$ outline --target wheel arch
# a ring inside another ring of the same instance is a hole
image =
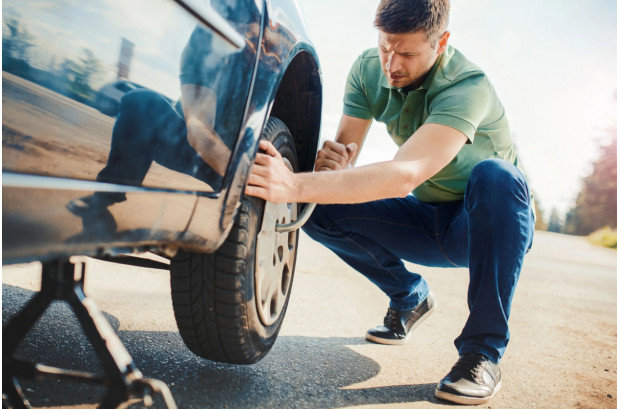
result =
[[[320,133],[322,102],[322,83],[319,65],[312,53],[302,49],[295,54],[282,77],[276,93],[270,115],[278,118],[286,124],[294,139],[300,166],[300,171],[311,171],[313,168],[319,140]]]

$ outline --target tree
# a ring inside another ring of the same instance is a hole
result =
[[[91,98],[94,92],[90,84],[101,74],[101,63],[94,55],[92,51],[88,49],[83,49],[83,55],[78,62],[72,61],[74,60],[65,59],[61,66],[61,68],[70,84],[70,91],[76,95],[87,99]]]
[[[2,43],[2,48],[3,70],[15,73],[20,75],[27,71],[29,67],[28,51],[33,45],[34,38],[26,29],[21,27],[20,23],[16,18],[11,18],[4,22],[7,30],[3,30]]]
[[[553,208],[550,216],[548,225],[547,230],[551,232],[556,232],[558,233],[562,231],[562,225],[558,212],[556,208]]]
[[[538,201],[535,199],[537,198],[536,193],[533,194],[534,198],[535,218],[535,229],[544,231],[548,229],[548,225],[545,222],[543,217],[543,213]]]
[[[617,139],[616,132],[614,128],[611,142],[602,146],[600,156],[593,164],[592,173],[583,180],[582,188],[576,199],[575,206],[566,214],[566,233],[581,235],[586,235],[600,228],[607,226],[617,228]]]

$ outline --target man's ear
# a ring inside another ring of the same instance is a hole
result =
[[[440,38],[438,42],[438,46],[437,53],[438,55],[444,52],[448,44],[448,40],[450,36],[450,32],[449,31],[445,31]]]

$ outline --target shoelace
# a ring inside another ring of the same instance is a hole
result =
[[[398,316],[398,312],[390,308],[389,307],[386,315],[384,319],[384,326],[389,329],[394,330],[398,327],[396,327]]]
[[[457,362],[453,367],[450,373],[469,374],[475,380],[481,377],[482,365],[486,359],[484,355],[477,353],[471,353],[460,356]]]

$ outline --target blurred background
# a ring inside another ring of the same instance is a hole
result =
[[[537,228],[557,232],[584,235],[597,231],[598,240],[607,241],[608,246],[615,246],[617,214],[617,6],[614,0],[553,0],[539,1],[453,0],[449,28],[451,32],[450,43],[487,73],[507,110],[513,136],[521,162],[535,196],[538,210]],[[318,51],[324,80],[324,98],[322,139],[333,139],[342,110],[342,98],[347,74],[355,58],[365,49],[376,46],[377,33],[372,23],[378,0],[299,0],[307,18],[308,30]],[[374,123],[357,164],[363,164],[391,158],[396,150],[383,124]]]

